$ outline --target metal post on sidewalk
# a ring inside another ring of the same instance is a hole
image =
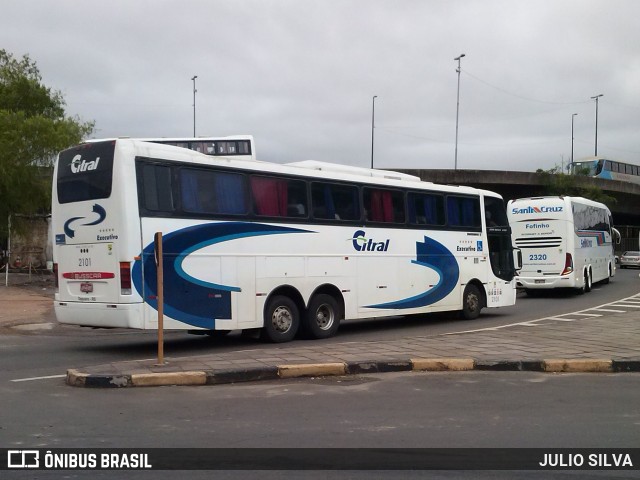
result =
[[[5,266],[6,270],[5,271],[5,286],[8,287],[8,282],[9,270],[11,250],[11,214],[9,214],[8,219],[8,232],[7,243],[6,262],[7,262]]]
[[[158,323],[158,342],[157,365],[164,365],[163,333],[163,319],[164,315],[163,310],[164,297],[163,290],[163,260],[162,237],[162,232],[156,232],[154,237],[155,259],[157,270],[157,301]]]

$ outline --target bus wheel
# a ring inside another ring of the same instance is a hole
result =
[[[261,339],[275,343],[288,342],[294,338],[297,332],[300,323],[298,307],[293,300],[285,296],[276,296],[269,301],[265,311],[264,320],[264,325],[261,332]]]
[[[585,292],[590,292],[592,289],[592,279],[591,272],[588,268],[585,273],[585,277],[584,281],[585,285]]]
[[[470,284],[465,287],[463,298],[463,307],[460,313],[462,318],[466,320],[472,320],[478,317],[482,308],[482,297],[480,291],[475,285]]]
[[[308,338],[319,339],[328,338],[334,336],[339,328],[340,318],[340,309],[338,304],[332,296],[325,294],[317,294],[311,300],[306,315],[301,326],[304,336]]]
[[[601,282],[604,284],[609,284],[612,276],[612,268],[610,263],[608,266],[608,275],[606,279]]]

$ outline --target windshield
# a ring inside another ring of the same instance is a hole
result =
[[[114,141],[83,144],[61,152],[59,156],[57,168],[57,188],[58,202],[62,204],[96,199],[107,198],[111,195],[112,185],[112,174],[115,145]]]
[[[575,162],[571,164],[572,174],[576,175],[595,176],[597,173],[598,161],[586,161],[582,162]]]

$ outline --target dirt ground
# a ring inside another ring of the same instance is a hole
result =
[[[55,290],[53,276],[49,273],[34,273],[30,276],[25,273],[9,273],[9,284],[5,287],[5,275],[3,271],[0,280],[0,328],[12,327],[18,325],[54,322],[53,305],[53,299]]]

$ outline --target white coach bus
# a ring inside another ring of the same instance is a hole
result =
[[[290,340],[298,333],[314,339],[334,335],[341,320],[457,310],[467,319],[478,317],[482,308],[515,304],[514,256],[503,198],[494,193],[473,188],[435,185],[405,174],[308,161],[285,165],[228,157],[211,158],[190,150],[129,139],[88,142],[59,153],[53,185],[52,226],[55,235],[54,258],[58,290],[55,297],[55,314],[61,323],[103,327],[157,329],[157,299],[154,233],[163,232],[164,302],[164,327],[210,333],[260,329],[264,338],[277,343]]]
[[[237,158],[256,159],[254,136],[248,135],[232,135],[234,136],[214,137],[194,137],[190,138],[180,137],[139,138],[138,140],[154,143],[176,146],[196,151],[211,156],[229,156]]]
[[[517,279],[528,294],[537,289],[568,288],[576,288],[582,293],[590,291],[594,282],[604,281],[606,284],[615,274],[614,242],[617,232],[613,227],[612,216],[606,205],[580,197],[557,196],[545,197],[523,198],[509,201],[507,210],[515,244],[522,252],[522,268]]]

